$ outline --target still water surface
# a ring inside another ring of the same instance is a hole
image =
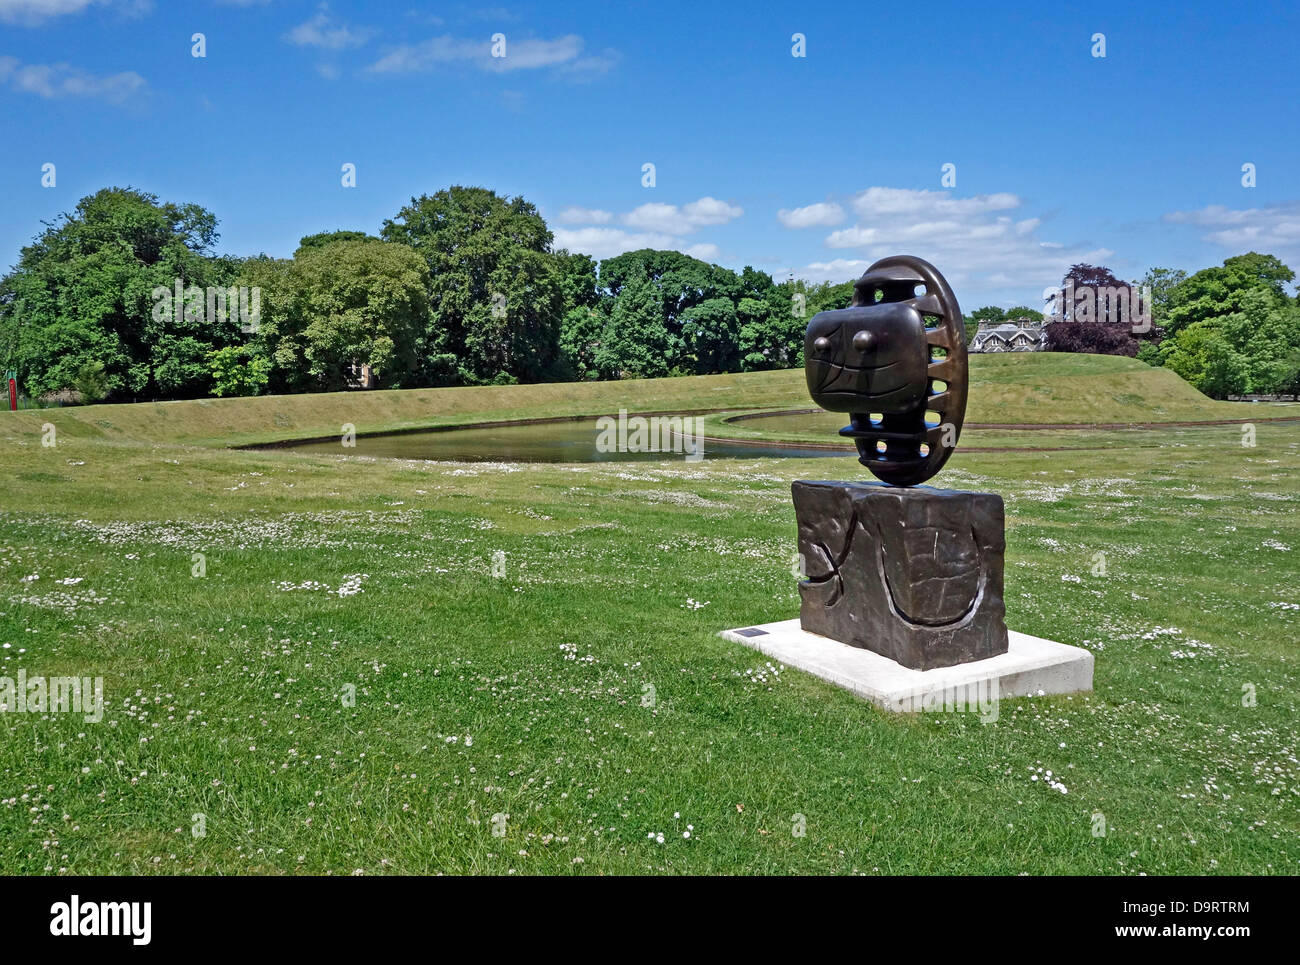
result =
[[[356,455],[389,458],[459,461],[546,462],[588,462],[686,460],[683,452],[602,452],[597,449],[598,430],[593,420],[419,432],[357,437],[355,448],[344,449],[338,440],[293,444],[292,448],[303,452]],[[838,457],[854,458],[852,450],[828,450],[776,444],[746,445],[705,440],[704,458]]]

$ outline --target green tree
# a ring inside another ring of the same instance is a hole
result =
[[[808,288],[801,282],[776,286],[768,273],[746,266],[740,273],[670,250],[641,249],[604,260],[600,266],[599,280],[607,299],[616,307],[633,287],[643,280],[658,289],[660,312],[657,323],[645,318],[647,339],[665,342],[671,355],[664,361],[668,372],[718,372],[781,367],[797,363],[808,314]],[[794,293],[804,295],[803,316],[795,316]]]
[[[1043,320],[1043,313],[1034,309],[1024,306],[1016,306],[1008,309],[1004,313],[1004,319],[1009,320],[1027,318],[1033,321],[1040,322]]]
[[[324,247],[342,241],[381,240],[374,236],[362,231],[340,229],[326,232],[321,232],[306,236],[300,239],[299,247],[295,252],[295,257],[307,251]]]
[[[985,306],[967,314],[966,318],[977,323],[982,322],[989,322],[995,324],[999,324],[1007,320],[1007,313],[995,306]]]
[[[669,360],[679,357],[680,347],[663,322],[664,306],[659,287],[646,275],[631,277],[620,286],[619,296],[615,301],[599,348],[595,354],[595,368],[605,378],[650,378],[666,376],[670,371]]]
[[[426,376],[431,380],[446,379],[440,370],[447,355],[457,356],[457,379],[473,383],[489,382],[500,378],[539,381],[554,372],[559,361],[559,338],[565,307],[565,291],[559,266],[550,251],[553,236],[535,207],[521,197],[506,198],[484,188],[457,186],[413,199],[382,226],[384,240],[406,244],[425,259],[429,272],[430,316],[422,346]]]
[[[555,261],[563,294],[565,314],[576,308],[590,308],[600,303],[602,295],[598,278],[598,264],[590,255],[569,252],[562,249],[554,253]]]
[[[671,325],[678,325],[680,315],[683,311],[719,294],[729,294],[727,287],[739,289],[739,281],[734,273],[674,250],[639,249],[602,261],[600,267],[600,283],[611,296],[617,297],[625,286],[635,280],[645,279],[657,287],[664,302],[664,321]]]
[[[1249,252],[1245,254],[1231,257],[1225,260],[1224,267],[1253,281],[1254,285],[1266,289],[1279,298],[1285,298],[1285,285],[1293,281],[1295,277],[1294,272],[1278,258],[1272,255]]]
[[[1235,350],[1221,328],[1210,321],[1201,320],[1191,323],[1180,330],[1177,336],[1166,343],[1168,347],[1164,355],[1164,364],[1196,388],[1210,396],[1222,398],[1229,394],[1245,392],[1249,384],[1249,361]]]
[[[600,267],[600,282],[615,304],[622,300],[626,289],[643,280],[657,289],[659,310],[658,325],[646,318],[648,336],[657,339],[666,334],[671,357],[664,359],[666,371],[695,371],[697,366],[696,359],[689,357],[691,340],[682,329],[693,310],[711,299],[724,298],[734,302],[743,294],[745,287],[741,277],[729,270],[672,250],[641,249],[604,260]]]
[[[806,307],[808,318],[822,311],[835,310],[849,307],[854,294],[854,280],[840,283],[820,282],[807,287],[807,296]]]
[[[108,395],[108,386],[104,371],[103,363],[98,361],[85,361],[76,373],[70,387],[79,397],[81,402],[85,404],[93,404],[101,401]]]
[[[1284,285],[1294,279],[1294,273],[1276,257],[1252,252],[1226,259],[1222,266],[1202,269],[1168,290],[1168,308],[1162,325],[1168,335],[1176,334],[1180,329],[1195,322],[1224,316],[1241,310],[1244,299],[1250,291],[1262,291],[1275,303],[1286,301]]]
[[[19,263],[0,283],[0,339],[28,392],[35,396],[85,385],[106,396],[188,397],[205,393],[211,381],[205,358],[212,349],[241,341],[238,321],[209,312],[207,289],[225,289],[239,266],[236,259],[213,256],[211,249],[217,238],[215,215],[196,204],[161,203],[157,196],[129,188],[106,188],[80,200],[72,212],[61,215],[21,252]],[[177,285],[186,296],[174,304]]]
[[[256,353],[247,346],[228,346],[208,353],[208,358],[213,384],[212,394],[219,397],[232,396],[257,396],[267,388],[272,365],[270,360]]]
[[[1153,328],[1158,329],[1162,327],[1168,310],[1171,291],[1188,277],[1186,272],[1180,269],[1152,267],[1135,285],[1141,288],[1149,288],[1151,300],[1150,307]]]
[[[695,375],[734,371],[738,368],[740,359],[740,332],[741,324],[736,305],[730,298],[715,296],[685,310],[682,317],[682,337],[687,358],[691,361]],[[765,305],[753,299],[743,299],[750,312],[764,314]]]
[[[1198,294],[1197,299],[1177,302],[1198,312],[1218,311],[1176,326],[1154,351],[1145,352],[1142,360],[1167,366],[1206,394],[1221,398],[1230,394],[1292,392],[1300,385],[1300,308],[1285,295],[1277,281],[1284,280],[1284,272],[1270,267],[1273,278],[1265,278],[1241,267],[1260,264],[1253,260],[1241,262],[1229,259],[1230,276],[1219,269],[1208,269],[1190,277],[1185,283]]]
[[[601,374],[597,361],[609,321],[609,315],[602,304],[589,307],[574,307],[567,312],[563,320],[560,344],[561,353],[569,377],[578,380],[591,380],[600,378]]]
[[[336,242],[325,247],[304,249],[292,262],[261,260],[247,262],[241,282],[263,285],[262,321],[255,338],[256,350],[272,362],[274,383],[288,390],[330,391],[343,389],[355,381],[360,367],[368,364],[384,384],[396,387],[414,383],[418,347],[428,316],[428,270],[422,258],[403,245],[374,240]]]
[[[559,359],[555,374],[562,379],[589,380],[599,378],[595,360],[608,320],[609,299],[603,296],[600,286],[597,262],[589,255],[558,250],[554,256],[563,298],[564,311],[559,338]]]
[[[257,352],[271,362],[268,387],[271,392],[279,394],[314,391],[318,387],[304,362],[306,345],[304,334],[307,323],[306,293],[295,261],[290,259],[274,259],[264,255],[244,261],[236,281],[239,286],[260,291],[261,313],[258,329],[251,337]]]

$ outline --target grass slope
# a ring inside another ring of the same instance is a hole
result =
[[[708,409],[798,408],[810,406],[802,370],[671,379],[342,393],[91,406],[6,413],[0,419],[0,435],[37,437],[46,421],[67,437],[183,442],[200,445],[236,445],[338,435],[346,422],[362,433],[486,421],[600,414],[626,409],[632,412]],[[1190,421],[1203,419],[1263,417],[1262,406],[1211,401],[1166,369],[1153,369],[1136,360],[1106,356],[1025,353],[971,356],[972,383],[967,421],[1013,423]]]
[[[1262,417],[1260,406],[1211,400],[1167,368],[1153,368],[1135,359],[1111,356],[1058,353],[1013,353],[971,356],[971,382],[967,421],[978,423],[1021,423],[1028,424],[1160,422]]]
[[[0,430],[40,434],[40,426],[48,421],[70,436],[181,442],[200,445],[241,445],[339,435],[341,424],[352,423],[362,433],[490,421],[599,414],[619,411],[665,411],[692,408],[742,408],[798,404],[807,397],[801,373],[784,371],[669,379],[332,393],[91,406],[8,413],[0,423]]]

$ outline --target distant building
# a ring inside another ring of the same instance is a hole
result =
[[[348,368],[346,383],[349,388],[372,389],[378,387],[378,378],[369,364],[362,364],[352,363]]]
[[[1020,318],[999,323],[981,321],[978,330],[969,344],[969,352],[976,353],[1044,351],[1046,341],[1043,323],[1027,318]]]

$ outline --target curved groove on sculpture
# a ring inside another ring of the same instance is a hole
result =
[[[886,590],[886,600],[893,614],[906,623],[917,628],[932,630],[958,629],[973,619],[983,600],[988,580],[988,575],[983,552],[980,547],[978,537],[973,528],[971,534],[976,556],[974,565],[978,568],[976,590],[962,613],[948,621],[926,621],[913,617],[899,602],[886,566],[883,535],[877,542],[876,563],[880,579]]]

